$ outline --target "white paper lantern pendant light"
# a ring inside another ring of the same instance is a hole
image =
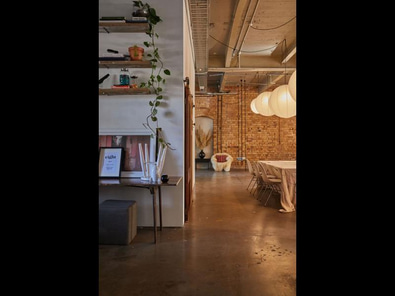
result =
[[[264,116],[271,116],[275,114],[268,104],[269,98],[270,97],[272,92],[266,92],[268,91],[264,92],[263,92],[256,97],[255,102],[255,107],[259,114],[263,115]]]
[[[289,118],[296,115],[296,101],[292,98],[287,85],[282,85],[274,89],[269,98],[268,103],[269,106],[274,113],[276,115],[282,118]]]
[[[256,108],[256,98],[252,100],[250,104],[250,107],[253,113],[254,112],[255,114],[259,114],[259,113]]]
[[[294,99],[296,102],[296,70],[295,70],[290,77],[289,81],[288,82],[289,91],[291,95],[292,99]]]

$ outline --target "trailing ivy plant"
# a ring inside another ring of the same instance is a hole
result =
[[[162,129],[159,127],[157,115],[158,111],[157,107],[160,105],[163,98],[162,93],[163,89],[162,86],[166,83],[166,79],[162,78],[162,73],[166,75],[171,75],[170,70],[165,68],[160,55],[158,47],[156,45],[155,40],[160,37],[155,31],[155,27],[158,23],[164,21],[156,14],[156,10],[147,3],[144,3],[140,1],[133,1],[134,6],[146,13],[149,28],[145,33],[150,37],[150,41],[145,41],[144,44],[147,48],[152,49],[152,52],[145,55],[151,63],[151,72],[148,81],[140,83],[140,87],[147,87],[156,95],[155,99],[149,102],[150,112],[146,119],[146,123],[142,124],[152,131],[151,137],[158,137],[158,141],[163,147],[166,146],[171,149],[171,144],[164,140],[161,134]],[[154,128],[152,124],[154,124]]]

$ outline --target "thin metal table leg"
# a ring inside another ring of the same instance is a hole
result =
[[[150,191],[152,195],[153,201],[153,214],[154,232],[154,242],[156,245],[157,241],[157,229],[156,212],[156,202],[155,187],[150,187]]]
[[[160,231],[162,231],[162,209],[161,194],[161,188],[162,187],[158,186],[159,200],[159,210],[160,226]]]

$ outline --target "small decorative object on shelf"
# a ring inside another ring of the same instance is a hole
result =
[[[127,68],[122,68],[121,71],[119,78],[120,85],[125,85],[129,86],[130,82],[130,74]]]
[[[129,52],[130,58],[132,61],[141,61],[143,58],[144,52],[144,48],[140,47],[136,45],[133,46],[128,48]]]
[[[199,153],[199,157],[200,159],[204,159],[205,155],[204,151],[202,149]]]
[[[131,88],[138,88],[137,79],[138,77],[134,75],[130,77],[131,79]]]
[[[103,83],[105,79],[106,79],[111,75],[107,74],[105,75],[99,79],[98,84],[99,84],[99,88],[102,88],[103,87]]]
[[[147,4],[142,5],[141,1],[132,1],[134,2],[133,7],[132,17],[139,17],[147,19],[147,18],[149,15],[149,10],[150,6]]]
[[[163,175],[161,177],[161,181],[164,183],[166,183],[170,180],[169,179],[168,175]]]

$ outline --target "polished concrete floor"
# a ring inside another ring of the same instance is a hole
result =
[[[283,214],[277,211],[280,207],[279,196],[275,195],[271,197],[266,207],[249,193],[246,188],[252,175],[242,169],[235,169],[228,172],[216,172],[212,170],[198,169],[196,173],[196,182],[189,220],[182,228],[165,228],[158,232],[158,244],[152,243],[152,228],[138,228],[137,235],[129,246],[99,245],[99,273],[98,286],[99,296],[132,296],[136,295],[153,296],[165,295],[200,296],[275,296],[296,296],[296,212]]]

